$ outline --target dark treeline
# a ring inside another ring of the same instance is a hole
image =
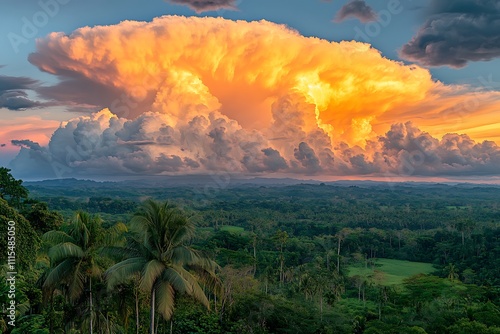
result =
[[[200,190],[187,187],[128,187],[124,184],[100,184],[93,182],[73,181],[74,186],[29,185],[30,193],[2,168],[0,211],[2,236],[9,220],[16,220],[18,261],[16,327],[8,327],[6,314],[7,296],[2,292],[0,303],[4,304],[0,327],[1,333],[92,333],[120,333],[480,333],[500,333],[500,229],[500,188],[483,186],[401,185],[340,186],[336,185],[240,186],[200,195]],[[433,263],[433,273],[411,276],[399,283],[390,283],[391,276],[379,269],[377,262],[379,258]],[[2,250],[7,248],[5,238],[0,241]],[[2,279],[0,291],[9,288]],[[5,252],[1,252],[0,261],[5,264]]]

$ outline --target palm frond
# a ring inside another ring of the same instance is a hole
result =
[[[140,288],[146,291],[151,291],[151,290],[157,279],[162,273],[165,269],[165,265],[159,261],[154,259],[149,261],[144,265],[141,277]]]
[[[54,265],[67,258],[80,258],[84,256],[83,250],[78,246],[73,243],[69,242],[65,242],[56,245],[50,248],[48,253],[51,263]]]
[[[76,239],[78,244],[82,245],[82,248],[86,248],[89,242],[89,231],[87,225],[91,225],[90,224],[91,219],[88,213],[82,211],[78,211],[75,215],[71,223],[72,223],[69,233],[72,236]]]
[[[85,277],[84,273],[82,271],[82,263],[80,260],[76,265],[70,277],[68,284],[68,292],[70,300],[71,301],[75,301],[82,293],[84,289],[84,285]]]
[[[50,244],[57,244],[61,243],[68,242],[76,243],[76,240],[72,237],[66,233],[62,231],[48,231],[42,236],[42,240]]]
[[[178,266],[174,266],[176,270],[190,286],[190,291],[186,291],[186,293],[194,298],[208,308],[210,307],[209,302],[203,290],[200,286],[196,277],[195,277],[188,271],[182,267]]]
[[[175,264],[192,266],[190,265],[198,266],[206,270],[214,272],[219,268],[215,262],[211,260],[202,253],[187,246],[182,245],[175,248],[171,250],[170,260]]]
[[[157,301],[157,311],[162,315],[165,320],[170,320],[174,310],[175,296],[175,292],[171,284],[165,281],[160,281],[156,286],[156,292],[155,290]]]
[[[161,277],[161,281],[166,282],[167,282],[173,287],[175,291],[177,291],[181,293],[185,293],[190,294],[192,291],[192,284],[185,279],[184,278],[180,273],[176,271],[174,267],[169,267],[171,268],[166,268],[163,272]]]
[[[175,226],[175,230],[171,237],[171,243],[176,246],[181,244],[192,237],[194,233],[195,227],[193,223],[188,220],[184,216],[175,215],[173,218]]]
[[[197,262],[198,256],[198,254],[194,250],[189,247],[184,246],[182,245],[183,246],[178,246],[171,249],[169,251],[170,255],[169,253],[163,255],[170,259],[174,264],[182,265],[186,265],[191,264]]]
[[[116,264],[109,268],[105,273],[105,277],[108,285],[108,289],[111,289],[117,285],[126,282],[130,277],[136,273],[140,273],[146,264],[146,260],[141,257],[136,257],[127,259]]]
[[[214,272],[206,271],[205,269],[201,268],[194,267],[193,270],[195,271],[197,280],[207,289],[213,292],[218,295],[220,295],[223,291],[223,286],[221,281],[218,276]]]
[[[108,246],[104,246],[99,249],[98,255],[102,257],[106,257],[111,259],[115,261],[115,262],[119,262],[127,258],[142,256],[141,255],[140,251],[135,247]]]
[[[125,224],[121,223],[118,223],[107,229],[103,239],[103,244],[108,245],[124,245],[126,241],[124,234],[128,231],[128,230]]]
[[[66,259],[60,263],[49,272],[43,284],[43,289],[54,289],[59,285],[64,282],[64,281],[70,274],[73,269],[74,265],[74,259]]]

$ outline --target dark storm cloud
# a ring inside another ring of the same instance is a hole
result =
[[[241,161],[247,170],[247,171],[255,173],[262,172],[275,172],[281,170],[286,170],[288,167],[286,160],[282,157],[279,151],[272,148],[261,149],[260,152],[248,152]]]
[[[44,149],[36,142],[31,141],[31,140],[26,139],[24,140],[11,140],[12,145],[16,146],[23,147],[33,150],[38,151],[43,151]]]
[[[363,0],[352,0],[344,5],[337,14],[335,20],[336,22],[340,22],[345,20],[349,18],[356,18],[365,23],[368,22],[377,20],[377,15],[371,7]]]
[[[319,160],[314,150],[305,142],[301,142],[294,152],[294,156],[301,164],[305,168],[307,173],[313,173],[317,172],[321,169]]]
[[[12,110],[21,110],[40,106],[43,105],[39,102],[31,100],[25,90],[31,90],[38,82],[33,79],[25,77],[16,77],[0,75],[0,108],[6,108]]]
[[[500,2],[493,0],[433,0],[430,7],[431,18],[427,20],[410,42],[403,46],[399,53],[402,58],[429,66],[439,66],[446,65],[457,68],[463,67],[470,61],[488,61],[500,56]]]
[[[192,9],[199,13],[207,11],[213,11],[223,9],[236,9],[236,0],[169,0],[169,2],[176,4],[186,5]]]
[[[268,149],[264,149],[261,151],[265,154],[264,163],[267,168],[265,170],[277,171],[281,169],[285,169],[288,167],[287,164],[286,160],[281,156],[279,151],[271,148],[266,148]]]
[[[142,111],[147,109],[141,102],[132,99],[116,89],[95,82],[76,73],[61,73],[58,77],[62,81],[52,86],[43,86],[35,89],[39,96],[45,99],[58,101],[61,104],[68,106],[68,111],[83,112],[94,112],[106,107],[119,114],[125,117],[128,116],[128,110],[132,107]],[[147,103],[152,103],[148,99]]]
[[[23,91],[8,91],[0,94],[0,107],[6,108],[10,110],[22,110],[42,106],[43,104],[39,102],[29,99],[27,93]]]
[[[11,90],[27,89],[31,89],[33,85],[37,84],[37,81],[33,79],[25,77],[18,77],[6,76],[0,75],[0,92]]]
[[[475,1],[467,0],[433,0],[429,6],[431,13],[437,14],[446,13],[456,13],[479,14],[491,14],[491,9],[496,7],[498,9],[498,0],[473,0]]]

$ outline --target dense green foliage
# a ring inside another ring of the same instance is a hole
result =
[[[15,248],[18,269],[27,269],[35,263],[38,248],[40,243],[40,239],[32,225],[14,208],[10,207],[6,201],[0,198],[0,237],[0,248],[2,251],[0,254],[0,261],[2,264],[7,262],[8,222],[12,220],[15,224],[15,239],[16,243]]]
[[[0,201],[2,222],[12,217],[30,227],[33,247],[27,253],[18,282],[18,320],[15,333],[89,333],[91,325],[94,333],[222,333],[445,333],[500,333],[500,188],[491,186],[424,184],[359,184],[355,187],[332,184],[298,184],[286,186],[257,186],[237,184],[233,187],[207,192],[194,186],[188,187],[67,180],[28,184],[32,197],[17,204]],[[142,203],[147,197],[176,204],[175,208],[150,202]],[[0,322],[0,330],[12,330]],[[42,234],[44,244],[38,247]]]
[[[28,197],[28,192],[26,188],[22,186],[22,180],[17,180],[10,174],[10,170],[4,167],[0,167],[0,198],[7,200],[9,204],[17,207],[21,204],[22,200]]]

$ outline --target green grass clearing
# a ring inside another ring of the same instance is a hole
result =
[[[429,274],[435,271],[435,268],[430,263],[414,262],[391,259],[376,259],[374,266],[367,265],[368,267],[357,265],[349,266],[349,278],[357,275],[379,281],[379,284],[386,285],[395,285],[402,284],[404,279],[419,274]],[[377,271],[378,275],[375,275]]]
[[[469,208],[466,206],[446,206],[447,209],[452,210],[464,210]]]
[[[243,227],[234,226],[228,225],[223,225],[225,226],[220,226],[219,229],[220,231],[224,231],[232,233],[241,234],[247,232]],[[211,232],[215,232],[215,228],[213,227],[199,227],[196,229],[200,231]]]

